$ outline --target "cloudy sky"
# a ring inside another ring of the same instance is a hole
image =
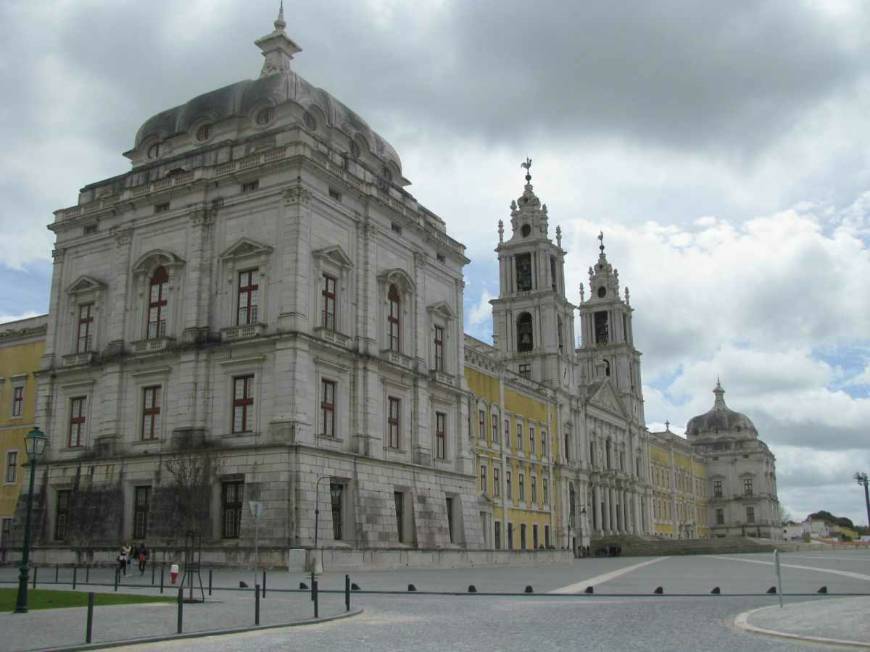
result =
[[[413,194],[447,221],[449,232],[468,246],[466,331],[490,339],[489,299],[498,293],[495,256],[496,224],[522,189],[521,159],[532,156],[535,188],[566,236],[569,288],[577,288],[597,253],[595,235],[603,229],[609,257],[632,292],[637,346],[643,351],[646,412],[651,429],[669,420],[679,432],[689,418],[710,408],[716,375],[721,376],[729,406],[749,415],[777,456],[780,497],[794,517],[822,508],[865,522],[862,493],[850,475],[870,468],[870,10],[862,0],[754,2],[568,2],[497,0],[357,0],[317,2],[287,1],[287,31],[304,50],[295,60],[296,70],[358,111],[399,150]],[[251,41],[271,30],[278,0],[58,1],[4,0],[0,5],[4,37],[0,43],[0,283],[0,318],[46,311],[52,240],[45,226],[56,209],[74,204],[81,185],[125,171],[135,131],[148,116],[200,93],[259,74],[262,57]]]

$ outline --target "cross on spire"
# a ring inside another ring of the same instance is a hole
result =
[[[532,159],[528,157],[521,165],[522,168],[526,169],[526,173],[525,178],[527,182],[530,182],[532,177],[531,176],[530,171],[532,164]]]
[[[600,231],[599,235],[596,237],[599,239],[600,243],[599,248],[601,253],[603,254],[605,249],[603,242],[604,236],[603,231]]]

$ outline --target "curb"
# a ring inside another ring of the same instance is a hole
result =
[[[735,626],[747,632],[786,639],[807,642],[848,647],[856,649],[870,650],[870,644],[857,641],[793,634],[776,630],[767,629],[750,624],[748,620],[751,615],[757,612],[775,607],[767,606],[743,612],[737,615],[734,620]]]
[[[310,619],[278,624],[244,627],[220,630],[213,630],[152,637],[145,637],[53,648],[42,648],[43,652],[67,652],[104,649],[134,645],[138,645],[196,638],[203,638],[277,629],[319,624],[349,618],[362,614],[364,610],[360,608],[330,616],[314,619]]]

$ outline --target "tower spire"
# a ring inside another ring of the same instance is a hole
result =
[[[719,377],[717,376],[716,386],[713,392],[715,396],[714,408],[718,408],[723,409],[727,407],[724,401],[724,396],[725,390],[722,388]]]
[[[274,23],[273,23],[276,31],[284,31],[286,27],[286,22],[284,21],[284,17],[283,0],[280,1],[278,16]]]
[[[275,30],[254,42],[261,50],[265,60],[259,77],[264,77],[279,73],[286,73],[290,71],[290,62],[295,54],[301,52],[301,48],[285,33],[286,23],[284,19],[283,0],[281,1],[277,18],[273,23]]]

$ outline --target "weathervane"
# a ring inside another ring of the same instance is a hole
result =
[[[599,248],[603,255],[604,250],[603,239],[604,238],[603,231],[601,231],[598,236],[598,238],[600,242]]]
[[[528,157],[521,165],[522,168],[526,169],[527,172],[525,178],[527,182],[531,181],[530,169],[532,165],[532,159]]]

